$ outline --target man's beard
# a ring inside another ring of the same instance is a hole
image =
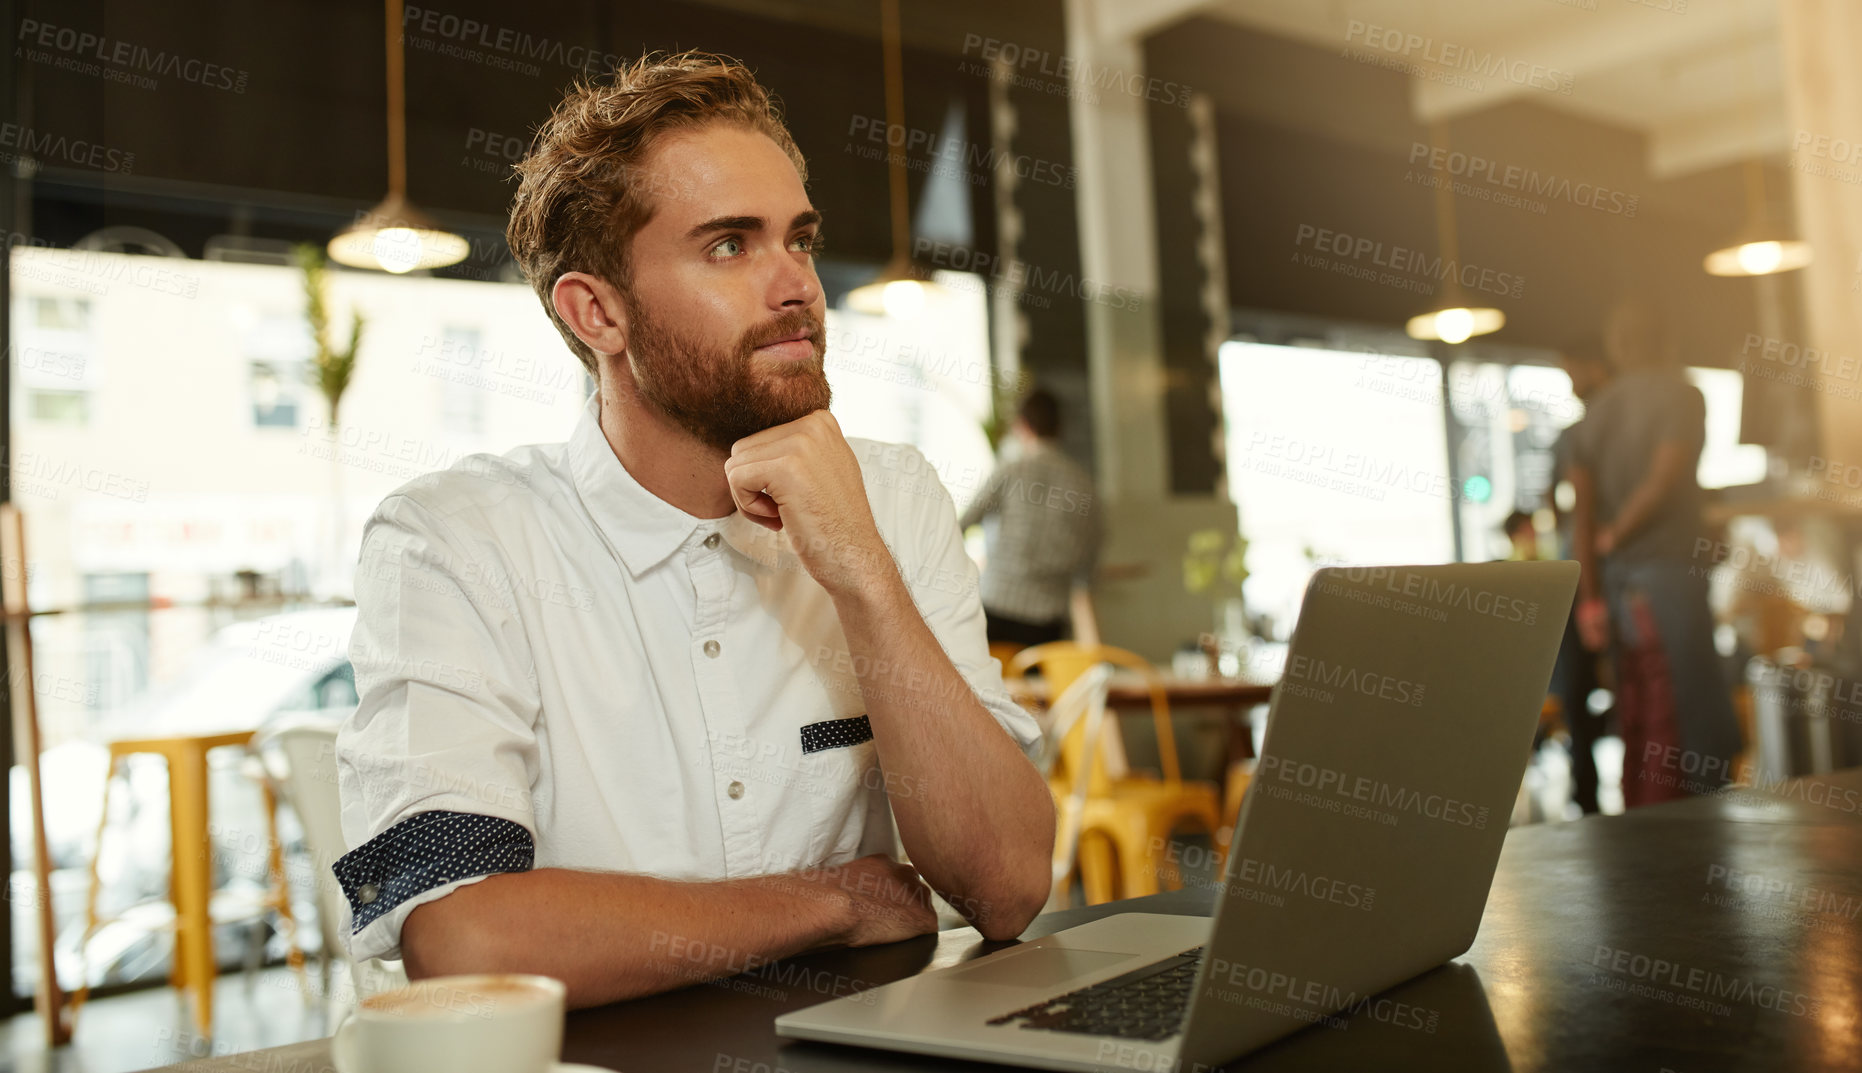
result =
[[[822,326],[808,310],[793,310],[745,332],[730,351],[723,352],[654,320],[644,308],[627,302],[631,333],[628,356],[641,397],[705,445],[727,454],[738,440],[772,427],[790,422],[828,406],[832,395],[824,371],[825,342]],[[766,369],[758,370],[754,352],[759,347],[802,331],[807,329],[814,354],[808,361],[770,361]]]

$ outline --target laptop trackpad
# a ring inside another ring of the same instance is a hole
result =
[[[982,960],[969,967],[954,970],[945,975],[946,979],[962,978],[964,984],[983,983],[1028,987],[1050,987],[1133,958],[1134,954],[1059,947],[1033,947],[1023,952]]]

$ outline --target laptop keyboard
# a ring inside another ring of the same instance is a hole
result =
[[[1179,955],[988,1021],[990,1025],[1020,1023],[1018,1027],[1146,1040],[1162,1040],[1180,1031],[1203,950],[1202,946]]]

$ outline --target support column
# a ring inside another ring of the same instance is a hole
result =
[[[1093,415],[1096,480],[1109,537],[1095,594],[1103,639],[1162,662],[1178,644],[1213,629],[1213,597],[1183,591],[1181,563],[1191,532],[1211,528],[1233,534],[1237,515],[1210,463],[1215,446],[1204,410],[1202,431],[1187,438],[1190,455],[1173,460],[1171,387],[1182,371],[1166,361],[1165,317],[1177,316],[1177,307],[1162,301],[1160,261],[1192,270],[1167,274],[1172,280],[1195,278],[1184,305],[1191,347],[1210,349],[1229,334],[1225,293],[1210,317],[1205,284],[1210,268],[1223,279],[1220,241],[1213,246],[1218,263],[1208,264],[1209,244],[1197,241],[1164,252],[1159,249],[1154,183],[1155,168],[1196,173],[1194,139],[1166,138],[1172,158],[1161,163],[1150,123],[1154,84],[1146,75],[1141,29],[1133,29],[1131,0],[1066,0],[1068,58],[1075,72],[1069,107],[1078,180],[1076,194],[1086,348]],[[1198,355],[1188,376],[1196,383],[1176,385],[1202,404],[1215,376],[1210,353]],[[1179,482],[1183,470],[1202,476]]]
[[[1795,146],[1792,180],[1800,236],[1814,245],[1815,261],[1802,271],[1809,338],[1803,342],[1831,354],[1862,356],[1862,189],[1833,175],[1816,173],[1839,166],[1834,160],[1818,157],[1810,148],[1820,136],[1853,144],[1862,134],[1862,71],[1855,62],[1853,43],[1862,39],[1862,6],[1847,0],[1779,0],[1786,97]],[[1819,391],[1817,397],[1822,434],[1821,453],[1844,465],[1862,464],[1862,402],[1841,392]]]

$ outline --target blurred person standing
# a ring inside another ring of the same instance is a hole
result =
[[[989,642],[1034,645],[1062,639],[1068,635],[1070,605],[1076,588],[1085,594],[1103,535],[1091,476],[1058,446],[1061,423],[1059,403],[1051,392],[1035,388],[1020,402],[1002,460],[958,521],[962,531],[981,522],[985,525],[986,561],[980,586]],[[1096,641],[1091,623],[1075,621],[1076,632]],[[1075,602],[1076,618],[1090,617],[1090,601]]]
[[[1502,531],[1508,542],[1508,554],[1505,561],[1536,561],[1541,558],[1538,548],[1538,535],[1532,513],[1516,510],[1508,515],[1502,526]]]
[[[1571,799],[1585,815],[1600,813],[1598,798],[1599,779],[1594,754],[1595,743],[1604,733],[1604,716],[1589,709],[1590,698],[1602,684],[1598,664],[1600,655],[1584,646],[1578,630],[1578,606],[1574,606],[1566,625],[1553,675],[1553,688],[1560,701],[1561,714],[1570,738]],[[1570,379],[1575,398],[1589,406],[1612,380],[1613,371],[1599,344],[1590,343],[1569,349],[1561,357],[1560,366]],[[1552,489],[1571,479],[1573,449],[1586,418],[1582,417],[1561,432],[1553,447]],[[1575,511],[1561,510],[1554,494],[1551,505],[1557,520],[1557,555],[1563,559],[1577,559]]]
[[[1730,781],[1732,760],[1740,748],[1740,733],[1713,644],[1706,571],[1694,569],[1695,545],[1703,530],[1703,495],[1695,475],[1705,438],[1705,400],[1674,363],[1655,310],[1643,301],[1628,301],[1613,310],[1605,325],[1604,352],[1617,376],[1597,392],[1573,438],[1570,474],[1576,495],[1575,540],[1583,569],[1578,622],[1585,644],[1594,650],[1609,646],[1615,657],[1618,711],[1625,747],[1622,786],[1626,807],[1716,790]]]

